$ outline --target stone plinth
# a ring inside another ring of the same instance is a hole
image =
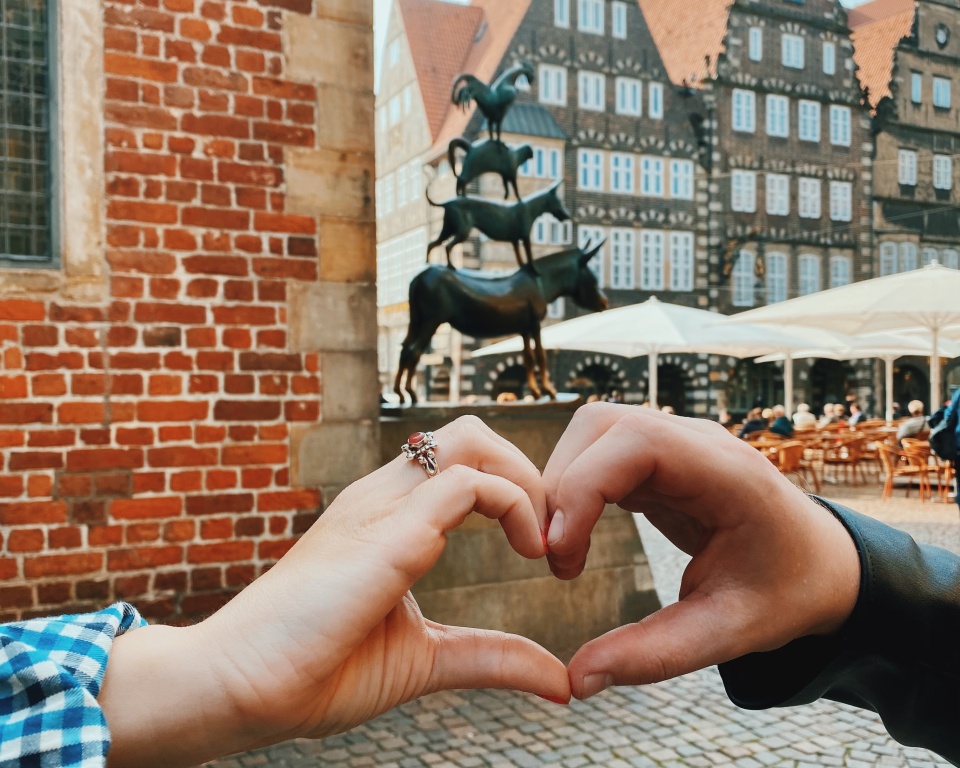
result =
[[[545,560],[527,561],[512,551],[498,524],[475,514],[448,537],[448,546],[438,565],[415,586],[414,593],[426,617],[445,623],[499,629],[524,635],[566,657],[588,640],[625,623],[637,621],[660,607],[646,556],[631,515],[611,505],[593,533],[590,554],[585,572],[574,582],[562,582],[551,576]],[[436,405],[384,409],[381,424],[382,461],[392,460],[411,432],[436,429],[464,414],[477,414],[493,429],[519,447],[542,470],[580,401],[569,401],[557,403],[478,406]]]

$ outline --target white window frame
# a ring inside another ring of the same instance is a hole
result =
[[[948,78],[933,76],[933,106],[942,109],[950,109],[952,98],[952,81]]]
[[[960,269],[960,255],[956,249],[950,248],[942,250],[941,259],[941,263],[945,266],[952,269]]]
[[[933,157],[933,188],[941,190],[952,190],[953,165],[951,155],[945,155],[935,154]]]
[[[656,82],[651,82],[647,84],[648,98],[648,115],[650,119],[658,120],[663,119],[664,113],[664,88],[662,83]]]
[[[766,123],[766,131],[768,136],[789,138],[790,118],[790,100],[786,95],[768,94],[765,101]]]
[[[919,265],[919,257],[917,245],[911,242],[900,242],[900,272],[911,271],[917,269]]]
[[[611,4],[612,8],[611,26],[612,24],[612,34],[614,38],[625,40],[628,36],[628,27],[627,4],[620,0],[616,0]]]
[[[636,254],[636,240],[635,229],[615,228],[610,230],[610,246],[611,250],[610,263],[610,289],[631,290],[635,288]]]
[[[665,166],[663,158],[647,156],[642,156],[641,161],[640,186],[640,193],[642,196],[655,197],[664,197],[664,172]]]
[[[671,232],[669,238],[669,250],[670,279],[669,290],[675,292],[689,292],[694,290],[695,252],[695,240],[693,232]]]
[[[401,209],[407,204],[407,165],[400,165],[396,171],[396,187],[397,209]]]
[[[762,61],[763,53],[763,28],[754,26],[749,28],[748,37],[748,56],[751,61],[758,62]]]
[[[565,316],[565,297],[562,296],[558,298],[547,307],[547,319],[554,320],[563,320]]]
[[[417,202],[421,197],[423,193],[423,181],[422,168],[419,160],[415,159],[409,165],[408,171],[409,185],[409,198],[410,202]]]
[[[897,244],[892,242],[885,242],[880,244],[879,255],[879,270],[880,276],[895,274],[899,271],[899,260]]]
[[[632,116],[642,116],[643,92],[641,80],[627,77],[617,77],[615,81],[616,95],[616,105],[615,110],[617,114]]]
[[[732,112],[732,127],[734,131],[749,133],[754,133],[756,128],[756,95],[754,91],[742,89],[733,89],[731,108]]]
[[[394,209],[395,199],[394,189],[395,179],[392,173],[384,177],[383,182],[383,211],[384,215],[388,215],[392,213]]]
[[[731,275],[732,293],[732,305],[739,307],[751,307],[755,305],[755,285],[756,279],[754,271],[755,254],[745,250],[740,250]]]
[[[920,72],[911,72],[911,100],[913,104],[921,104],[923,99],[923,74]]]
[[[567,106],[567,69],[561,66],[545,64],[540,64],[538,74],[539,99],[540,103],[557,106]]]
[[[570,25],[570,0],[554,0],[554,26],[560,28],[569,29]]]
[[[831,105],[829,113],[830,131],[830,138],[831,144],[838,146],[851,146],[851,133],[852,129],[851,125],[852,115],[850,107],[838,105]]]
[[[822,65],[823,73],[829,75],[836,75],[836,56],[837,48],[835,43],[831,41],[824,41],[822,48]]]
[[[543,215],[536,220],[532,233],[531,238],[535,244],[548,245],[568,245],[572,240],[572,221],[561,222],[549,213]]]
[[[822,288],[821,263],[821,257],[814,254],[801,254],[798,258],[798,277],[797,290],[798,296],[804,296],[819,292]]]
[[[599,150],[587,149],[580,149],[578,153],[578,189],[586,191],[604,191],[604,165],[603,152]]]
[[[822,212],[822,184],[820,179],[805,177],[798,178],[798,214],[800,218],[817,219],[821,218]]]
[[[800,35],[796,35],[788,33],[783,33],[781,40],[781,61],[783,66],[789,68],[803,70],[805,65],[805,38]]]
[[[694,184],[695,168],[693,160],[676,159],[670,160],[670,195],[671,199],[690,200],[694,200]]]
[[[787,254],[779,251],[766,253],[766,300],[768,305],[785,301],[788,297],[788,287],[789,279]]]
[[[852,216],[853,186],[851,182],[841,181],[830,181],[830,216],[832,221],[851,222]]]
[[[596,255],[589,261],[587,266],[597,279],[598,287],[603,288],[605,283],[607,238],[603,228],[598,226],[580,224],[578,228],[578,247],[585,248],[588,242],[595,248],[601,241],[603,243]]]
[[[769,215],[786,216],[790,214],[790,176],[785,174],[778,174],[768,173],[765,180],[766,184],[766,211]]]
[[[605,5],[604,0],[578,0],[578,30],[584,33],[600,35],[605,35]]]
[[[852,266],[850,257],[839,255],[830,256],[830,288],[840,287],[852,283]]]
[[[909,149],[900,149],[898,153],[898,178],[899,184],[906,186],[916,186],[917,182],[917,151]]]
[[[640,238],[641,242],[640,251],[640,289],[650,291],[663,291],[665,286],[666,258],[666,240],[665,233],[661,230],[642,230]]]
[[[606,105],[606,76],[601,73],[582,70],[578,73],[578,106],[583,110],[599,112],[605,111]]]
[[[731,172],[731,210],[739,212],[756,213],[756,187],[757,175],[755,171],[735,170]]]
[[[809,100],[800,100],[798,104],[798,135],[799,139],[804,141],[819,142],[821,138],[821,103]]]
[[[634,194],[635,188],[635,158],[632,154],[624,153],[610,153],[610,164],[611,192],[622,194]]]

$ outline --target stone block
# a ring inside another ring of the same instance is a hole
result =
[[[373,27],[373,0],[316,0],[318,17],[346,23],[350,23]]]
[[[326,504],[343,488],[378,468],[380,462],[379,431],[376,419],[352,422],[330,422],[292,430],[293,456],[293,485],[299,487],[322,488]]]
[[[374,61],[373,50],[373,31],[371,25],[362,26],[335,21],[325,18],[314,19],[297,16],[294,23],[285,24],[287,63],[286,75],[291,79],[336,84],[355,92],[372,94]]]
[[[369,284],[359,284],[323,282],[316,284],[291,283],[289,290],[289,317],[292,351],[301,352],[320,351],[363,352],[377,348],[376,286]]]
[[[294,149],[288,149],[286,153],[287,210],[292,213],[348,218],[371,223],[375,222],[374,190],[375,180],[375,162],[373,153]]]
[[[372,93],[361,93],[332,84],[325,84],[318,87],[318,112],[317,119],[319,148],[352,152],[369,152],[375,145],[374,97]]]
[[[372,420],[377,418],[379,409],[379,384],[376,352],[372,350],[364,352],[322,352],[321,357],[321,376],[323,384],[322,421]]]
[[[320,280],[327,281],[349,283],[373,283],[376,278],[376,225],[372,223],[361,223],[345,219],[322,217],[320,221]]]

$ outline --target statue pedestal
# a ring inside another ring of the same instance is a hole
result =
[[[623,624],[635,622],[659,608],[652,577],[632,515],[610,505],[594,532],[586,570],[575,582],[561,582],[551,575],[545,560],[528,561],[512,551],[497,523],[475,514],[448,536],[448,545],[439,563],[414,588],[414,593],[426,617],[449,624],[498,629],[526,636],[564,657],[594,637]],[[411,432],[436,429],[464,414],[475,414],[497,432],[518,446],[542,470],[576,409],[583,403],[578,396],[562,395],[554,402],[479,405],[429,404],[403,408],[386,406],[381,419],[381,445],[383,462],[393,459]]]

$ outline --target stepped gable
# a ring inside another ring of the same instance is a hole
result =
[[[858,74],[861,84],[869,89],[870,105],[874,111],[882,99],[891,95],[891,85],[895,49],[902,39],[910,35],[916,11],[914,0],[875,0],[848,11],[848,23],[853,32],[854,57],[859,69]]]
[[[671,81],[678,85],[685,82],[692,87],[701,88],[703,81],[716,75],[718,57],[724,50],[724,41],[727,31],[729,12],[734,0],[637,0]],[[705,60],[709,56],[709,66]]]
[[[409,45],[432,137],[436,138],[451,108],[450,93],[453,80],[464,69],[469,54],[484,21],[484,9],[474,6],[466,6],[431,0],[398,0]]]

